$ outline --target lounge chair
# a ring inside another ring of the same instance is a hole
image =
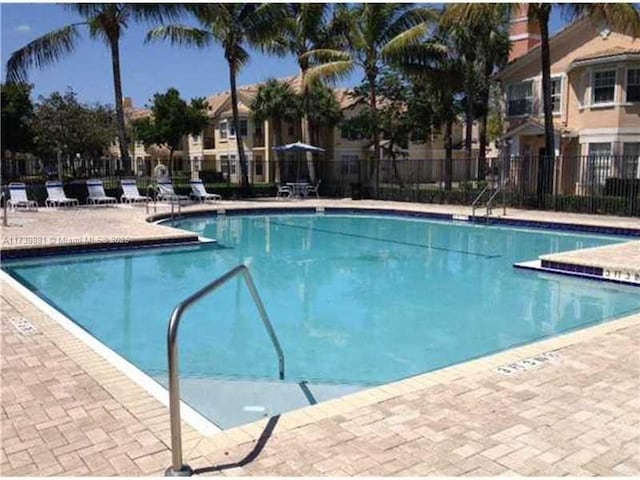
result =
[[[121,185],[123,192],[119,200],[123,203],[130,203],[150,201],[151,197],[140,195],[137,185],[136,179],[121,179]]]
[[[87,203],[92,205],[109,204],[113,204],[117,203],[117,199],[113,197],[106,196],[102,180],[96,179],[86,180],[86,183],[88,192]]]
[[[19,207],[23,207],[29,210],[34,209],[37,211],[38,207],[37,202],[33,200],[29,200],[27,195],[26,184],[19,182],[13,182],[9,184],[9,189],[10,199],[7,200],[7,205],[15,210]]]
[[[217,201],[221,201],[222,197],[217,194],[208,193],[205,188],[202,180],[191,180],[190,184],[192,191],[190,197],[199,201],[204,202],[208,200]]]
[[[282,185],[278,185],[278,191],[277,189],[276,199],[292,198],[293,194],[293,190],[290,186]]]
[[[318,190],[321,182],[320,178],[315,184],[307,186],[306,189],[305,193],[305,197],[307,197],[311,194],[314,194],[318,200],[320,198]]]
[[[174,188],[170,179],[167,178],[163,179],[158,179],[157,184],[157,190],[158,194],[157,199],[161,201],[178,202],[185,202],[189,200],[189,197],[185,195],[179,195],[175,193]]]
[[[47,191],[48,198],[45,200],[45,204],[47,207],[60,206],[78,206],[79,202],[77,199],[73,198],[66,197],[63,188],[62,182],[58,181],[47,181],[45,184]]]

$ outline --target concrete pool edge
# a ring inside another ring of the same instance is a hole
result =
[[[78,339],[110,365],[114,367],[129,379],[141,387],[150,395],[167,408],[169,404],[168,390],[123,357],[105,345],[62,313],[27,288],[5,271],[0,270],[0,281],[4,282],[12,288],[39,310],[53,320],[66,331]],[[182,418],[194,428],[203,435],[211,435],[220,431],[220,429],[184,402],[181,403]]]
[[[445,385],[451,381],[462,377],[470,379],[478,374],[493,370],[499,366],[546,352],[558,350],[585,340],[636,325],[640,325],[640,312],[628,316],[553,337],[539,340],[535,342],[433,371],[364,390],[320,403],[284,413],[280,417],[277,425],[278,431],[288,431],[324,419],[381,402],[388,399],[408,394],[440,384]],[[183,431],[186,426],[194,427],[194,434],[185,433],[184,437],[186,461],[192,455],[197,453],[196,448],[206,450],[244,442],[258,440],[264,433],[268,418],[225,430],[220,430],[213,426],[216,431],[203,431],[202,424],[193,421],[200,416],[195,412],[195,417],[189,413],[189,407],[183,403]],[[66,322],[73,323],[42,300],[34,295],[3,271],[0,279],[5,282],[19,294],[61,328],[65,335],[57,340],[62,343],[73,343],[69,333],[78,340],[107,367],[115,368],[128,382],[132,382],[145,390],[146,394],[166,406],[165,402],[126,372],[110,361],[111,355],[103,355],[99,348],[93,348],[99,343],[104,349],[110,350],[83,330],[83,335],[76,335],[74,329],[67,328]],[[148,377],[156,389],[160,388],[166,397],[166,390]],[[164,433],[164,440],[168,443],[168,434]],[[100,383],[100,376],[92,375]],[[150,429],[159,427],[153,424]],[[41,309],[43,302],[47,306]],[[205,423],[211,423],[204,418]],[[82,330],[74,324],[76,329]],[[115,398],[122,403],[121,399]]]
[[[306,214],[364,213],[378,215],[391,215],[403,218],[416,218],[435,219],[481,225],[506,226],[528,228],[561,230],[579,233],[595,233],[605,235],[615,235],[633,238],[640,238],[640,228],[607,225],[605,220],[600,224],[570,222],[564,221],[541,220],[505,217],[494,215],[487,218],[461,214],[416,210],[394,206],[387,207],[378,205],[311,205],[306,206],[296,205],[271,205],[267,206],[258,204],[249,206],[245,205],[241,206],[227,205],[223,206],[209,206],[195,210],[183,211],[179,219],[206,216],[214,214],[231,216],[247,214],[291,213]],[[146,217],[146,222],[165,225],[166,221],[172,218],[171,213],[160,213]]]

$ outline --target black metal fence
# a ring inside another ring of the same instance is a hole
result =
[[[255,195],[264,196],[276,195],[276,184],[299,181],[320,182],[320,195],[327,197],[344,197],[469,205],[490,181],[504,186],[504,195],[500,195],[509,207],[630,216],[640,216],[640,161],[638,156],[615,156],[511,157],[489,158],[483,163],[476,158],[432,159],[363,160],[354,155],[344,155],[339,161],[314,157],[311,162],[301,156],[297,160],[267,161],[250,158],[248,164],[248,176]],[[239,197],[242,173],[238,161],[234,158],[201,161],[198,175],[208,187],[228,198]],[[63,165],[62,177],[70,192],[82,197],[85,190],[83,178],[95,177],[104,180],[106,190],[118,195],[120,179],[136,176],[119,171],[114,174],[99,169],[73,170]],[[58,171],[49,164],[25,165],[9,173],[3,164],[3,185],[15,180],[28,183],[38,199],[43,196],[45,179],[58,179]],[[175,171],[171,175],[178,192],[188,193],[191,171]],[[138,186],[142,190],[155,181],[151,176],[138,176]]]

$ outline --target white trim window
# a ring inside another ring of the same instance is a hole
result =
[[[589,181],[596,185],[604,186],[606,180],[610,175],[612,164],[611,150],[612,144],[608,142],[599,142],[595,143],[589,143],[588,148],[589,156],[588,160],[589,164]]]
[[[592,101],[593,105],[614,103],[615,99],[616,74],[616,70],[603,70],[601,71],[595,71],[593,74]]]
[[[552,112],[555,114],[560,114],[562,107],[562,92],[563,80],[561,76],[551,78],[551,96]]]
[[[625,142],[623,145],[623,153],[622,176],[625,178],[635,178],[640,179],[640,142]]]
[[[626,93],[626,102],[640,102],[640,67],[636,68],[630,68],[627,70]]]
[[[228,129],[227,131],[228,123],[226,119],[225,120],[221,120],[219,123],[219,134],[220,140],[226,140],[228,137]]]
[[[532,113],[533,105],[533,81],[526,81],[510,85],[507,90],[507,116],[520,116],[530,114]]]

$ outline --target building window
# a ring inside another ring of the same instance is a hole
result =
[[[235,130],[235,126],[232,119],[228,119],[227,122],[229,133],[229,138],[235,138],[236,134]]]
[[[626,97],[626,102],[640,102],[640,68],[636,68],[627,70]]]
[[[240,135],[243,137],[247,136],[248,128],[248,121],[245,119],[241,119],[240,121],[239,119]]]
[[[255,155],[254,159],[254,163],[255,167],[254,168],[255,174],[256,176],[260,176],[264,175],[264,164],[261,155]]]
[[[192,136],[193,140],[193,143],[199,143],[200,141],[200,135],[197,134]]]
[[[551,89],[552,113],[561,113],[562,99],[562,77],[551,78]]]
[[[604,185],[607,177],[609,177],[612,163],[611,152],[611,143],[589,143],[589,156],[588,160],[589,164],[589,177],[588,181],[594,185]]]
[[[507,116],[515,116],[528,114],[532,114],[533,100],[533,81],[528,81],[508,86],[507,99]]]
[[[593,104],[611,103],[614,102],[615,96],[615,92],[616,74],[615,70],[610,70],[608,71],[600,71],[594,73],[593,94]]]
[[[624,143],[623,148],[622,176],[625,178],[636,178],[640,179],[640,142],[634,142],[630,143]]]
[[[262,126],[263,128],[262,122],[256,122],[255,125],[254,136],[257,137],[262,137],[263,135],[263,131]]]
[[[226,140],[228,135],[227,128],[227,120],[223,120],[219,122],[219,135],[221,140]]]
[[[344,175],[359,175],[359,159],[358,155],[352,154],[342,154],[341,157],[341,173]]]
[[[236,156],[234,155],[230,155],[229,158],[230,174],[232,175],[236,175]]]

